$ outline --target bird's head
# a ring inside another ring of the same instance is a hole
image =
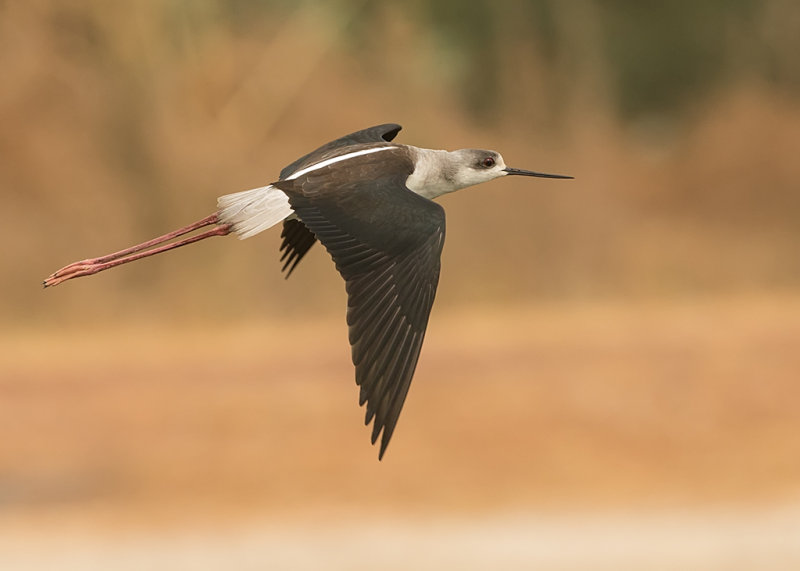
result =
[[[497,151],[476,149],[461,149],[450,153],[452,160],[451,164],[453,168],[451,174],[454,185],[458,188],[463,188],[495,179],[504,176],[515,175],[563,179],[571,179],[571,176],[543,173],[521,169],[507,167],[502,156]]]

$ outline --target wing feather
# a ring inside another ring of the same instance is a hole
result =
[[[299,220],[294,218],[284,220],[283,225],[283,229],[281,234],[282,242],[279,251],[283,252],[279,261],[283,262],[282,271],[286,272],[287,280],[297,265],[316,241],[314,234]]]

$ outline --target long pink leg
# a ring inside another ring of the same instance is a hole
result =
[[[223,236],[229,234],[231,230],[231,226],[227,224],[218,225],[217,214],[213,214],[205,218],[187,226],[135,246],[101,257],[83,260],[70,264],[51,274],[43,283],[45,287],[55,286],[67,280],[75,278],[94,274],[104,270],[160,253],[214,236]],[[191,237],[154,248],[155,246],[209,225],[217,225],[216,227]]]

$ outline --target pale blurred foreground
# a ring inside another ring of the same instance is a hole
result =
[[[12,531],[0,539],[6,569],[63,570],[208,570],[235,569],[241,571],[326,569],[359,570],[455,569],[467,571],[541,569],[567,571],[625,571],[794,570],[800,567],[800,507],[789,509],[703,513],[621,514],[597,516],[508,516],[464,520],[383,518],[357,519],[348,518],[305,525],[266,523],[190,527],[175,531],[145,531],[110,533],[57,532],[43,545],[42,534]]]

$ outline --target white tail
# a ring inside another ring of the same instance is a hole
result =
[[[224,224],[231,224],[233,230],[240,239],[248,238],[261,232],[275,225],[293,214],[288,198],[282,191],[272,186],[266,186],[222,196],[218,198],[218,214],[220,222]]]

